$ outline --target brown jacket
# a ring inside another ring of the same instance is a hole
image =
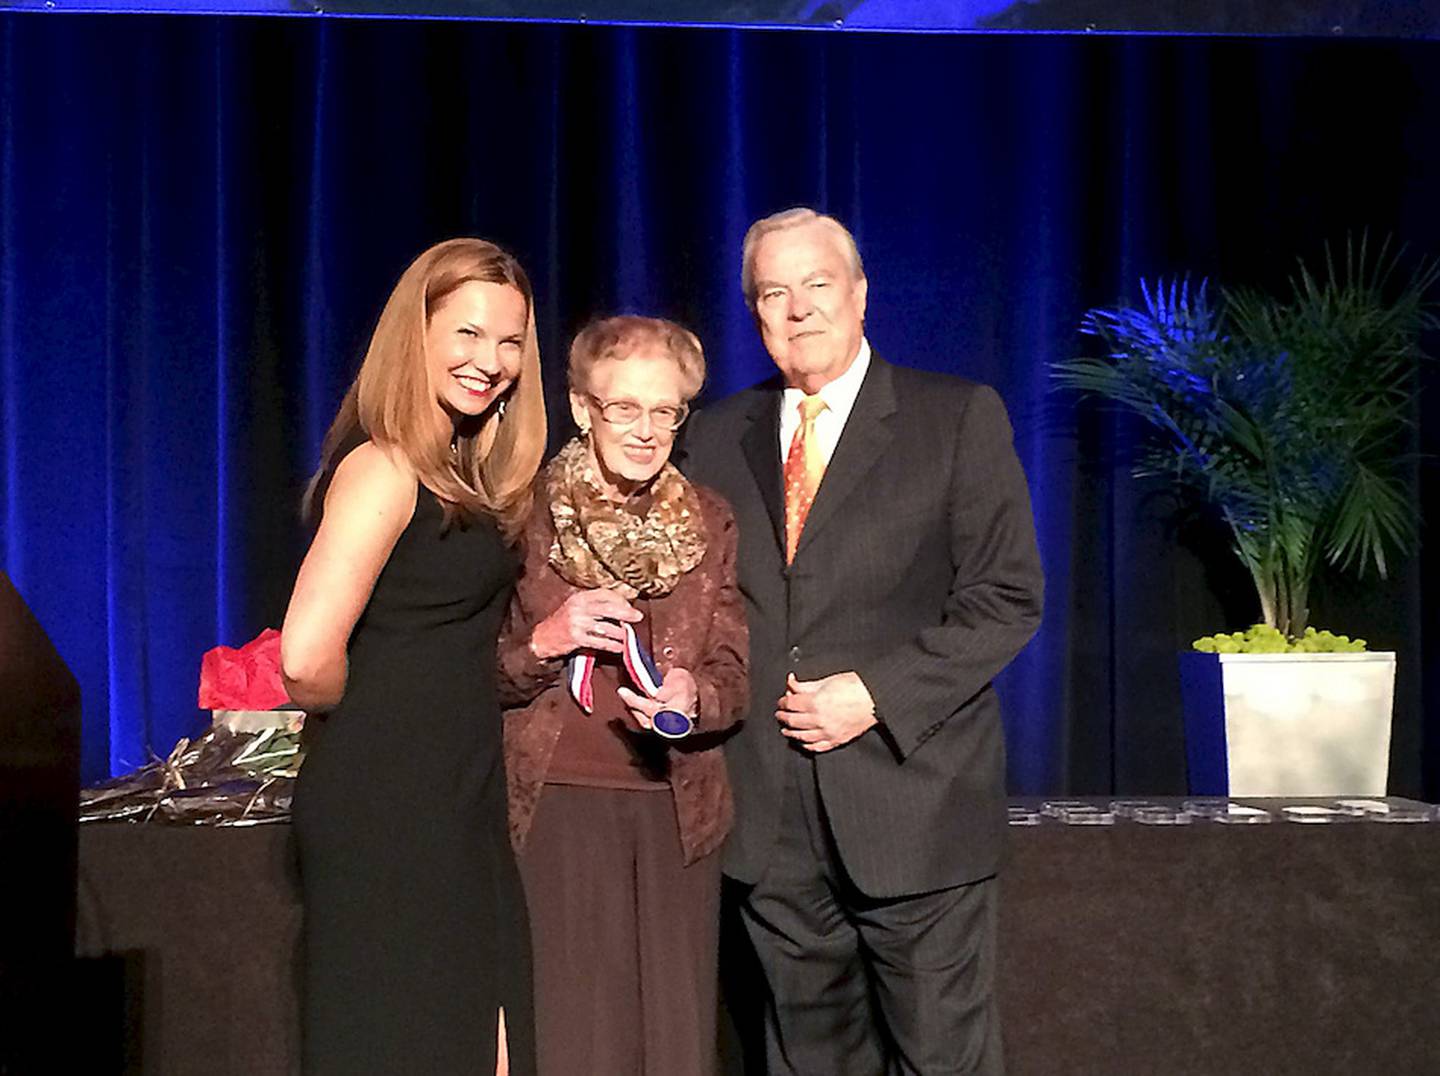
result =
[[[707,538],[707,550],[699,565],[681,578],[671,593],[648,603],[654,658],[662,674],[675,667],[687,668],[695,678],[699,696],[697,729],[690,737],[670,745],[670,779],[686,865],[717,850],[731,827],[734,808],[720,745],[748,706],[748,644],[745,614],[736,583],[737,529],[730,507],[716,492],[697,485]],[[550,512],[541,494],[522,535],[523,562],[499,646],[499,693],[505,712],[504,738],[509,790],[509,816],[512,841],[517,850],[523,847],[564,722],[582,716],[564,683],[564,660],[539,661],[527,646],[534,627],[577,591],[547,564],[554,535]]]

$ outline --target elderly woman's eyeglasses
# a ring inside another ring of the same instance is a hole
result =
[[[631,400],[621,400],[605,401],[591,394],[587,394],[604,421],[613,426],[622,428],[634,425],[647,410],[638,403]],[[652,425],[658,429],[673,432],[681,426],[688,416],[689,408],[687,404],[682,403],[675,405],[663,405],[648,409]]]

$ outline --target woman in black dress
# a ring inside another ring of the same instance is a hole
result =
[[[526,513],[546,434],[531,288],[515,259],[488,242],[456,238],[427,250],[404,273],[381,314],[362,366],[327,436],[307,502],[320,524],[299,573],[282,632],[282,666],[293,700],[311,713],[328,712],[299,777],[294,810],[303,900],[303,1058],[307,1074],[521,1074],[533,1071],[533,1029],[528,924],[506,828],[506,786],[495,684],[494,647],[517,567],[510,546]]]

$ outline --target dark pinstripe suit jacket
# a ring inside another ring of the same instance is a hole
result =
[[[739,584],[746,600],[750,631],[752,696],[749,719],[726,748],[738,817],[725,852],[725,873],[748,883],[760,878],[775,845],[785,771],[796,750],[779,732],[773,712],[789,671],[809,680],[844,670],[858,671],[874,699],[881,725],[841,748],[813,757],[820,790],[842,861],[858,888],[874,898],[913,894],[976,880],[996,872],[1004,833],[1005,765],[1000,711],[990,682],[1028,641],[1040,620],[1043,583],[1028,492],[1003,403],[991,388],[958,378],[891,365],[875,355],[813,504],[792,566],[785,567],[779,421],[782,386],[778,379],[739,393],[697,414],[686,434],[684,464],[692,475],[729,498],[740,526]]]

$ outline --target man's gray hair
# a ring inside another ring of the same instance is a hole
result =
[[[742,251],[742,290],[747,304],[752,311],[756,308],[757,292],[754,271],[754,260],[756,248],[763,237],[774,232],[802,226],[814,222],[821,223],[833,231],[840,240],[853,280],[863,280],[865,276],[862,260],[853,236],[835,217],[819,213],[809,207],[795,207],[765,217],[752,224],[745,235]]]

